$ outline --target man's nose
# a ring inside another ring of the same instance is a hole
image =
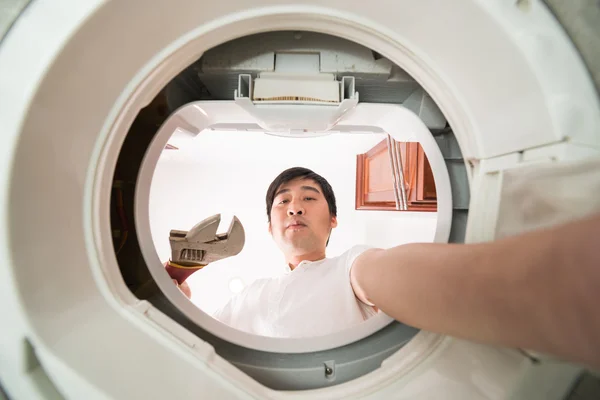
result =
[[[301,215],[305,214],[305,210],[299,205],[295,203],[290,203],[290,205],[288,209],[288,216]]]

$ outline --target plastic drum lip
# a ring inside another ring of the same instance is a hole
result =
[[[340,347],[365,338],[392,322],[393,319],[382,313],[356,326],[320,337],[295,338],[277,338],[255,335],[235,329],[213,318],[187,300],[172,283],[156,253],[150,229],[149,204],[151,181],[160,155],[175,128],[172,122],[167,120],[158,132],[151,143],[141,164],[136,187],[135,213],[139,244],[144,258],[153,277],[169,301],[178,307],[181,312],[197,324],[220,338],[244,347],[270,352],[289,353],[303,353],[320,351]],[[449,238],[452,215],[452,199],[449,177],[443,156],[433,137],[423,122],[412,112],[399,105],[377,104],[359,104],[350,114],[339,122],[342,126],[373,127],[375,132],[386,131],[398,140],[419,141],[423,147],[431,164],[438,192],[438,214],[435,238],[436,242],[446,242]],[[187,121],[201,131],[215,124],[230,121],[239,121],[241,129],[254,119],[248,118],[242,108],[230,101],[211,101],[209,102],[195,102],[182,107],[179,112],[187,116]],[[169,118],[178,118],[178,111]],[[229,123],[230,130],[236,125]],[[194,110],[196,115],[190,115]]]

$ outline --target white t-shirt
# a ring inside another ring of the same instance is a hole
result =
[[[355,246],[339,256],[312,262],[302,261],[293,271],[289,270],[280,277],[257,280],[232,299],[221,309],[214,314],[215,318],[237,329],[258,335],[287,338],[295,338],[326,335],[358,324],[376,314],[376,311],[356,298],[350,282],[350,270],[355,259],[369,246]]]

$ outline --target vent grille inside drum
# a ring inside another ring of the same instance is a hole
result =
[[[326,100],[315,98],[310,97],[290,96],[278,96],[280,97],[259,98],[255,98],[252,100],[257,101],[302,101],[319,102],[330,103],[334,104],[338,102],[337,101],[331,100]]]

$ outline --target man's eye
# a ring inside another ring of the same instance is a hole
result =
[[[305,200],[315,200],[315,198],[310,197],[306,197]]]
[[[278,203],[280,204],[283,204],[288,202],[287,198],[286,200],[282,200]]]

